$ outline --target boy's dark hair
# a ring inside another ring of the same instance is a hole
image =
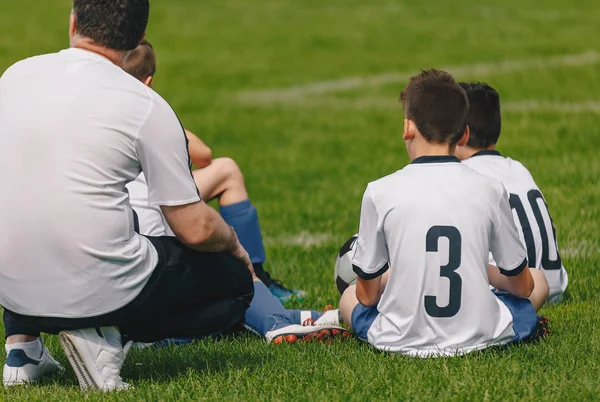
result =
[[[447,144],[453,148],[465,132],[469,106],[467,97],[464,90],[458,85],[449,73],[434,69],[422,71],[419,75],[412,77],[405,89],[401,92],[400,99],[403,104],[406,118],[413,121],[421,134],[429,143]]]
[[[498,92],[487,84],[478,82],[468,83],[461,82],[459,85],[466,91],[470,107],[467,121],[470,128],[470,137],[467,145],[474,148],[483,149],[491,145],[496,144],[500,135],[501,129],[500,101]]]
[[[145,80],[148,76],[154,76],[156,72],[156,57],[152,46],[149,41],[143,40],[138,47],[131,52],[123,66],[123,69],[128,73],[141,81]]]
[[[130,51],[136,48],[143,36],[148,22],[149,14],[149,0],[73,0],[73,11],[76,21],[76,29],[77,33],[90,38],[98,45],[115,50]]]

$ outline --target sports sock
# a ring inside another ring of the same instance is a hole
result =
[[[14,349],[19,349],[23,350],[28,357],[35,359],[41,359],[43,352],[43,345],[39,337],[37,340],[29,342],[21,342],[10,344],[5,344],[5,349],[7,354]]]
[[[323,312],[316,311],[312,310],[287,310],[290,315],[292,323],[301,325],[309,318],[315,321],[320,318],[323,314]]]
[[[262,263],[253,263],[253,266],[255,274],[267,287],[270,287],[273,282],[271,279],[270,274],[264,270],[263,265]]]
[[[259,281],[254,281],[254,297],[248,309],[245,314],[244,324],[251,329],[261,335],[265,336],[269,331],[293,324],[289,312],[283,306],[277,297],[273,296],[265,284]]]
[[[266,255],[257,213],[256,209],[248,199],[237,203],[220,207],[220,212],[223,218],[228,224],[234,228],[241,244],[247,251],[253,264],[260,264],[266,261]]]

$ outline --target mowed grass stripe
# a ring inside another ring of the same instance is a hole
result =
[[[346,91],[366,87],[374,87],[386,84],[404,82],[419,71],[415,70],[408,72],[379,74],[374,76],[354,77],[349,77],[331,81],[323,81],[300,85],[288,88],[252,91],[244,91],[238,94],[238,98],[242,103],[256,104],[274,102],[292,102],[297,101],[309,95],[320,95],[333,92]],[[600,53],[591,50],[580,54],[571,54],[541,58],[537,58],[517,60],[506,60],[495,62],[488,62],[463,66],[452,66],[444,67],[432,66],[449,72],[457,78],[501,73],[505,74],[529,69],[568,66],[578,66],[593,65],[600,62]]]

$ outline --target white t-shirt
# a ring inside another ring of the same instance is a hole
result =
[[[69,49],[57,53],[30,58],[17,63],[8,69],[0,79],[0,182],[4,191],[0,201],[0,304],[15,312],[26,315],[76,318],[100,315],[120,308],[136,297],[145,285],[157,263],[157,252],[147,238],[134,233],[133,214],[125,186],[144,170],[149,188],[150,205],[181,205],[195,202],[200,199],[189,169],[189,158],[183,130],[174,112],[160,96],[100,55],[79,49]]]
[[[490,291],[487,273],[488,251],[492,251],[504,275],[518,275],[526,265],[526,252],[519,239],[512,217],[507,195],[502,184],[477,173],[462,164],[454,156],[427,156],[416,159],[404,169],[369,184],[363,198],[358,239],[353,259],[354,269],[361,278],[372,279],[384,273],[389,261],[390,269],[389,280],[377,308],[379,313],[368,333],[368,341],[377,348],[420,357],[451,356],[509,342],[514,336],[511,311]]]
[[[509,193],[510,204],[513,210],[513,216],[519,232],[520,238],[528,253],[529,266],[540,269],[545,275],[550,285],[549,303],[560,301],[568,283],[568,275],[562,264],[558,248],[555,229],[545,199],[529,171],[519,162],[502,156],[498,151],[485,150],[462,162],[479,173],[501,181]],[[495,264],[492,257],[490,263]]]
[[[139,226],[140,233],[146,236],[174,236],[174,235],[160,208],[161,207],[149,205],[148,200],[148,186],[143,172],[135,180],[127,184],[127,189],[129,193],[131,205],[138,216]]]

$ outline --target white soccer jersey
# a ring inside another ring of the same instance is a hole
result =
[[[515,223],[518,228],[520,237],[528,253],[529,266],[540,269],[545,275],[550,285],[549,303],[560,301],[568,283],[568,275],[562,264],[556,238],[556,232],[547,205],[541,192],[529,171],[519,162],[502,156],[497,150],[485,150],[462,162],[479,173],[501,181],[507,189]],[[495,264],[492,258],[489,263]]]
[[[174,236],[174,235],[159,206],[155,206],[149,205],[148,198],[148,186],[144,175],[142,172],[134,181],[130,182],[127,186],[129,193],[131,205],[138,216],[139,232],[146,236]]]
[[[157,253],[148,239],[135,233],[133,213],[125,186],[143,171],[147,180],[150,205],[184,205],[200,199],[189,169],[189,158],[183,130],[174,112],[160,96],[101,55],[78,49],[68,49],[58,53],[35,57],[19,62],[8,69],[0,79],[0,181],[3,193],[0,199],[0,305],[23,315],[75,318],[95,316],[111,312],[129,303],[144,288],[158,261]]]
[[[526,265],[526,252],[519,239],[512,217],[507,195],[502,184],[477,173],[462,164],[454,156],[424,156],[416,159],[402,170],[369,184],[363,198],[358,239],[353,264],[358,275],[366,279],[372,279],[384,273],[389,262],[390,276],[384,292],[377,306],[379,314],[368,331],[368,341],[377,348],[421,357],[436,356],[451,356],[511,341],[515,335],[512,326],[512,315],[506,306],[490,291],[487,273],[488,251],[492,251],[503,274],[511,276],[520,273]]]

